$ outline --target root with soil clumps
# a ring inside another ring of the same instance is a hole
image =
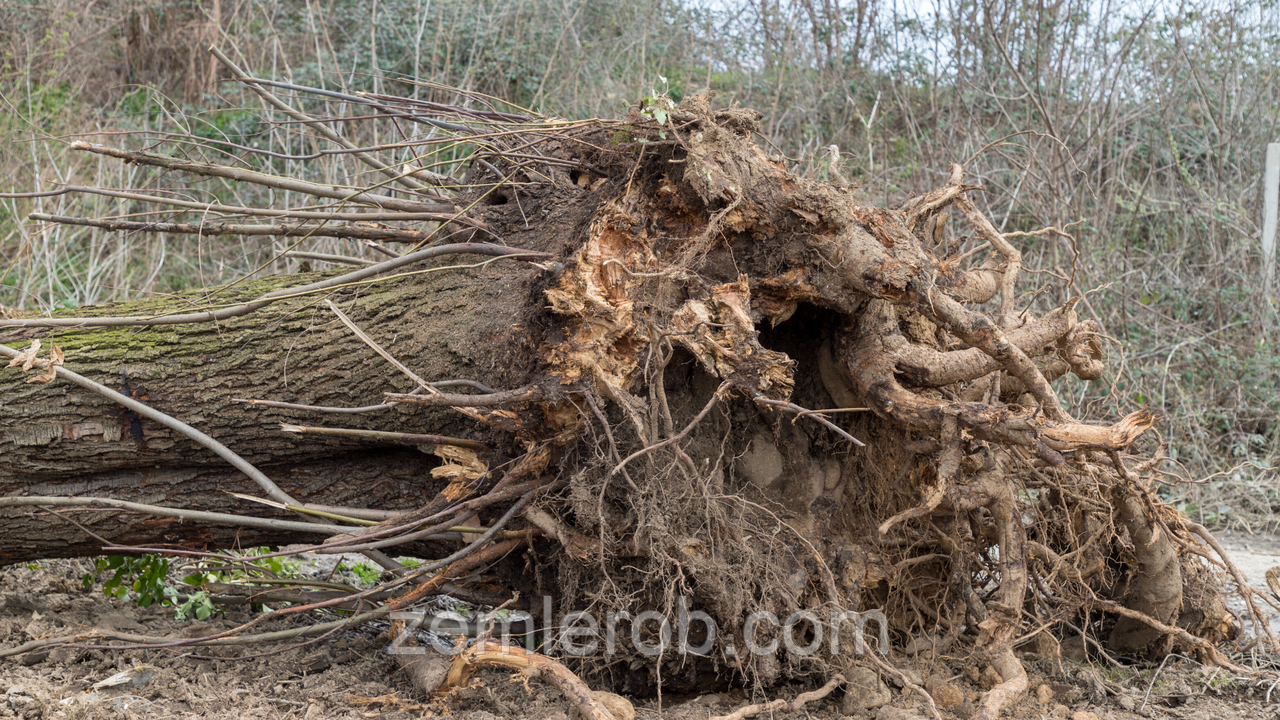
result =
[[[728,681],[771,685],[784,678],[848,675],[862,650],[864,618],[876,612],[894,640],[982,658],[1001,679],[978,703],[975,717],[995,717],[1027,693],[1027,676],[1013,650],[1027,632],[1079,623],[1111,653],[1136,657],[1189,648],[1206,652],[1232,628],[1200,559],[1201,541],[1146,485],[1156,464],[1130,454],[1157,419],[1141,409],[1109,424],[1083,422],[1064,405],[1054,383],[1098,379],[1104,372],[1101,329],[1077,314],[1075,297],[1054,308],[1020,304],[1021,255],[975,206],[959,165],[942,188],[891,209],[863,206],[849,190],[798,177],[752,142],[758,114],[741,108],[714,109],[702,94],[669,109],[662,124],[640,107],[624,120],[570,123],[384,97],[349,98],[449,133],[476,150],[463,184],[356,155],[386,178],[380,190],[341,191],[301,181],[289,189],[382,214],[380,240],[413,242],[407,226],[436,221],[425,242],[491,258],[475,265],[425,268],[395,259],[304,290],[253,294],[222,315],[189,312],[174,323],[217,322],[253,338],[297,329],[249,328],[255,315],[299,312],[321,291],[343,323],[314,353],[330,358],[381,355],[397,372],[346,378],[343,392],[366,402],[356,428],[329,431],[333,443],[430,443],[432,486],[404,512],[360,528],[336,508],[323,552],[419,550],[435,561],[411,572],[398,567],[387,607],[404,608],[445,590],[527,598],[522,609],[536,614],[538,597],[562,610],[542,623],[544,651],[559,648],[585,679],[634,693]],[[250,398],[245,423],[333,412],[323,382],[210,389],[210,403]],[[154,309],[102,318],[0,320],[7,341],[57,332],[69,367],[93,351],[86,339],[168,314]],[[280,178],[86,145],[83,149],[154,166],[277,186]],[[608,631],[632,642],[579,654],[585,634],[569,632],[585,615],[609,619]],[[453,371],[465,371],[480,395],[441,391]],[[184,381],[155,377],[152,396],[186,393]],[[249,461],[272,463],[289,454],[247,443]],[[289,421],[300,454],[320,429]],[[284,487],[275,512],[310,511]],[[41,463],[40,449],[24,448],[14,465]],[[667,618],[679,618],[677,641],[662,633]],[[469,328],[450,325],[451,313],[471,318]]]

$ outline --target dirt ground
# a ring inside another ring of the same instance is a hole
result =
[[[560,692],[535,680],[527,683],[505,671],[480,671],[473,686],[434,701],[417,693],[384,648],[388,637],[373,627],[298,647],[283,645],[253,649],[109,650],[63,647],[0,660],[0,718],[197,718],[235,716],[250,718],[413,718],[450,715],[461,720],[570,720],[576,714]],[[1008,715],[1019,720],[1128,720],[1135,718],[1280,718],[1280,670],[1255,651],[1231,656],[1251,672],[1238,676],[1175,655],[1159,666],[1117,668],[1101,663],[1085,665],[1023,653],[1032,693]],[[233,611],[204,622],[175,620],[172,608],[138,608],[103,596],[100,584],[85,591],[79,578],[92,567],[87,559],[0,568],[0,648],[11,648],[38,638],[67,635],[92,626],[148,635],[195,636],[236,626],[250,616]],[[916,720],[929,716],[921,698],[866,669],[856,690],[839,690],[792,716],[809,720]],[[984,686],[981,669],[968,657],[914,658],[895,656],[890,661],[932,692],[945,718],[967,718]],[[729,713],[750,702],[792,697],[815,686],[795,685],[766,698],[738,691],[634,700],[638,720],[702,720]],[[1220,538],[1255,586],[1265,591],[1264,570],[1280,563],[1280,538],[1222,533]],[[148,680],[136,687],[92,689],[88,686],[140,663],[155,667]],[[278,652],[241,659],[239,655]]]

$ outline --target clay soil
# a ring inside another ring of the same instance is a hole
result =
[[[306,645],[284,644],[247,649],[109,650],[66,647],[0,660],[0,718],[199,718],[232,716],[250,718],[411,718],[449,716],[462,720],[571,720],[574,709],[556,689],[497,670],[481,671],[472,686],[442,698],[425,698],[413,689],[393,658],[381,650],[388,644],[385,629],[369,627]],[[1280,672],[1255,653],[1232,654],[1234,661],[1253,670],[1241,677],[1173,655],[1161,666],[1114,667],[1104,662],[1084,664],[1022,652],[1033,692],[1005,715],[1014,719],[1125,720],[1140,718],[1280,718]],[[71,634],[78,628],[98,627],[151,635],[194,636],[231,628],[248,619],[247,613],[232,611],[204,622],[175,620],[172,608],[140,608],[103,596],[100,584],[84,590],[80,576],[92,567],[89,560],[64,560],[0,568],[0,647],[13,647],[37,638]],[[921,698],[867,672],[866,685],[854,692],[838,691],[791,717],[819,720],[859,719],[912,720],[929,717]],[[934,693],[944,718],[965,718],[985,686],[981,671],[970,658],[895,655],[891,662]],[[638,719],[702,720],[728,714],[744,704],[797,694],[815,687],[796,684],[765,698],[742,691],[633,699]],[[1280,539],[1225,537],[1236,559],[1263,588],[1261,573],[1275,557]],[[137,663],[156,666],[150,680],[135,689],[91,691],[88,686]]]

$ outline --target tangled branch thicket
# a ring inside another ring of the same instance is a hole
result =
[[[1141,409],[1108,426],[1075,418],[1059,392],[1072,377],[1094,381],[1104,374],[1101,330],[1075,313],[1076,298],[1040,314],[1019,291],[1023,268],[1014,233],[1000,233],[974,205],[960,165],[941,188],[891,209],[864,206],[840,179],[838,149],[830,157],[834,185],[799,177],[751,141],[761,116],[750,109],[713,107],[711,96],[648,97],[623,120],[566,121],[494,108],[477,94],[458,104],[367,93],[343,94],[251,78],[220,57],[237,78],[300,129],[297,147],[264,149],[226,143],[168,144],[169,154],[79,143],[79,149],[155,170],[145,191],[71,186],[60,191],[118,198],[117,216],[37,219],[139,232],[344,238],[392,258],[306,285],[224,302],[214,289],[135,312],[108,311],[0,320],[7,342],[30,336],[59,346],[69,368],[107,334],[137,326],[177,325],[176,356],[185,325],[217,321],[229,333],[254,317],[281,318],[313,307],[340,316],[344,333],[400,368],[396,380],[348,378],[351,387],[384,387],[377,404],[342,409],[307,400],[324,392],[294,383],[291,398],[241,394],[252,412],[350,418],[382,413],[379,427],[318,428],[291,422],[291,434],[340,436],[350,443],[409,442],[433,446],[444,487],[411,510],[360,528],[349,510],[330,508],[320,552],[367,552],[398,574],[391,583],[355,596],[321,596],[293,611],[374,599],[384,614],[446,591],[496,603],[553,594],[562,608],[604,612],[656,610],[674,618],[681,601],[709,613],[725,636],[708,655],[646,657],[637,650],[580,661],[585,675],[633,691],[717,680],[773,683],[789,677],[850,672],[856,655],[745,654],[730,649],[769,644],[780,628],[759,624],[753,637],[742,636],[748,614],[882,610],[898,643],[930,643],[938,652],[977,653],[1000,675],[974,717],[995,717],[1027,691],[1027,676],[1012,648],[1031,638],[1054,645],[1071,635],[1106,654],[1157,656],[1177,649],[1228,664],[1214,645],[1237,631],[1216,591],[1230,563],[1204,530],[1152,495],[1163,448],[1146,438],[1157,418]],[[448,316],[410,324],[370,304],[380,288],[395,288],[402,304],[420,303],[428,277],[441,272],[481,278],[495,289],[485,300],[506,337],[449,325]],[[463,379],[422,376],[439,359],[404,353],[405,339],[451,334],[453,345],[482,344],[493,362]],[[381,553],[436,542],[432,562],[409,572]],[[438,415],[395,413],[420,406],[450,407],[465,417],[457,433],[426,425]],[[312,179],[272,173],[282,154],[307,155],[319,168]],[[262,487],[282,513],[316,510],[268,480]],[[370,122],[399,140],[361,148],[347,138]],[[307,96],[351,106],[332,117],[302,107]],[[490,256],[468,265],[430,265],[452,253]],[[59,504],[53,497],[7,498],[0,506]],[[237,377],[222,375],[207,390],[234,393]],[[255,187],[276,193],[270,205],[238,199],[263,196]],[[254,332],[286,334],[271,321]],[[408,377],[412,392],[386,390]],[[383,244],[410,243],[403,256]],[[805,631],[822,637],[822,620]]]

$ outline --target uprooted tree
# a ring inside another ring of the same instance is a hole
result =
[[[675,613],[678,598],[713,617],[723,639],[705,656],[620,654],[582,663],[589,676],[634,690],[660,682],[752,681],[841,672],[857,660],[849,642],[840,656],[729,652],[778,637],[779,627],[759,622],[751,639],[741,636],[749,613],[810,611],[809,637],[837,610],[882,610],[895,639],[977,651],[1002,678],[979,705],[979,716],[995,716],[1028,689],[1014,642],[1070,634],[1117,655],[1159,655],[1179,647],[1225,663],[1213,645],[1234,628],[1217,597],[1225,558],[1206,533],[1149,492],[1161,455],[1157,442],[1137,456],[1130,449],[1156,419],[1142,410],[1107,425],[1074,418],[1053,384],[1103,377],[1103,337],[1073,301],[1039,310],[1017,293],[1021,264],[1015,234],[1000,234],[972,201],[959,165],[940,189],[888,210],[858,204],[832,159],[832,183],[801,179],[751,141],[759,115],[743,108],[714,109],[708,96],[642,102],[625,120],[570,122],[498,112],[472,97],[465,108],[371,94],[326,96],[358,105],[366,120],[424,129],[395,148],[416,158],[388,160],[390,147],[357,148],[336,130],[356,123],[320,122],[274,95],[271,82],[238,78],[368,173],[360,184],[277,176],[251,148],[222,145],[223,161],[79,143],[82,150],[153,168],[161,185],[185,177],[185,194],[70,187],[123,199],[132,213],[160,210],[164,217],[34,218],[120,230],[231,236],[332,237],[406,246],[383,262],[342,274],[271,277],[169,298],[0,321],[0,337],[18,366],[0,378],[1,561],[103,553],[103,548],[207,550],[257,544],[312,543],[327,552],[366,552],[394,569],[388,553],[434,559],[383,596],[384,608],[401,608],[443,591],[500,604],[517,593],[526,606],[551,595],[558,609]],[[298,200],[286,206],[248,208],[201,190],[208,179],[272,188]],[[466,146],[465,177],[430,170],[431,151]]]

